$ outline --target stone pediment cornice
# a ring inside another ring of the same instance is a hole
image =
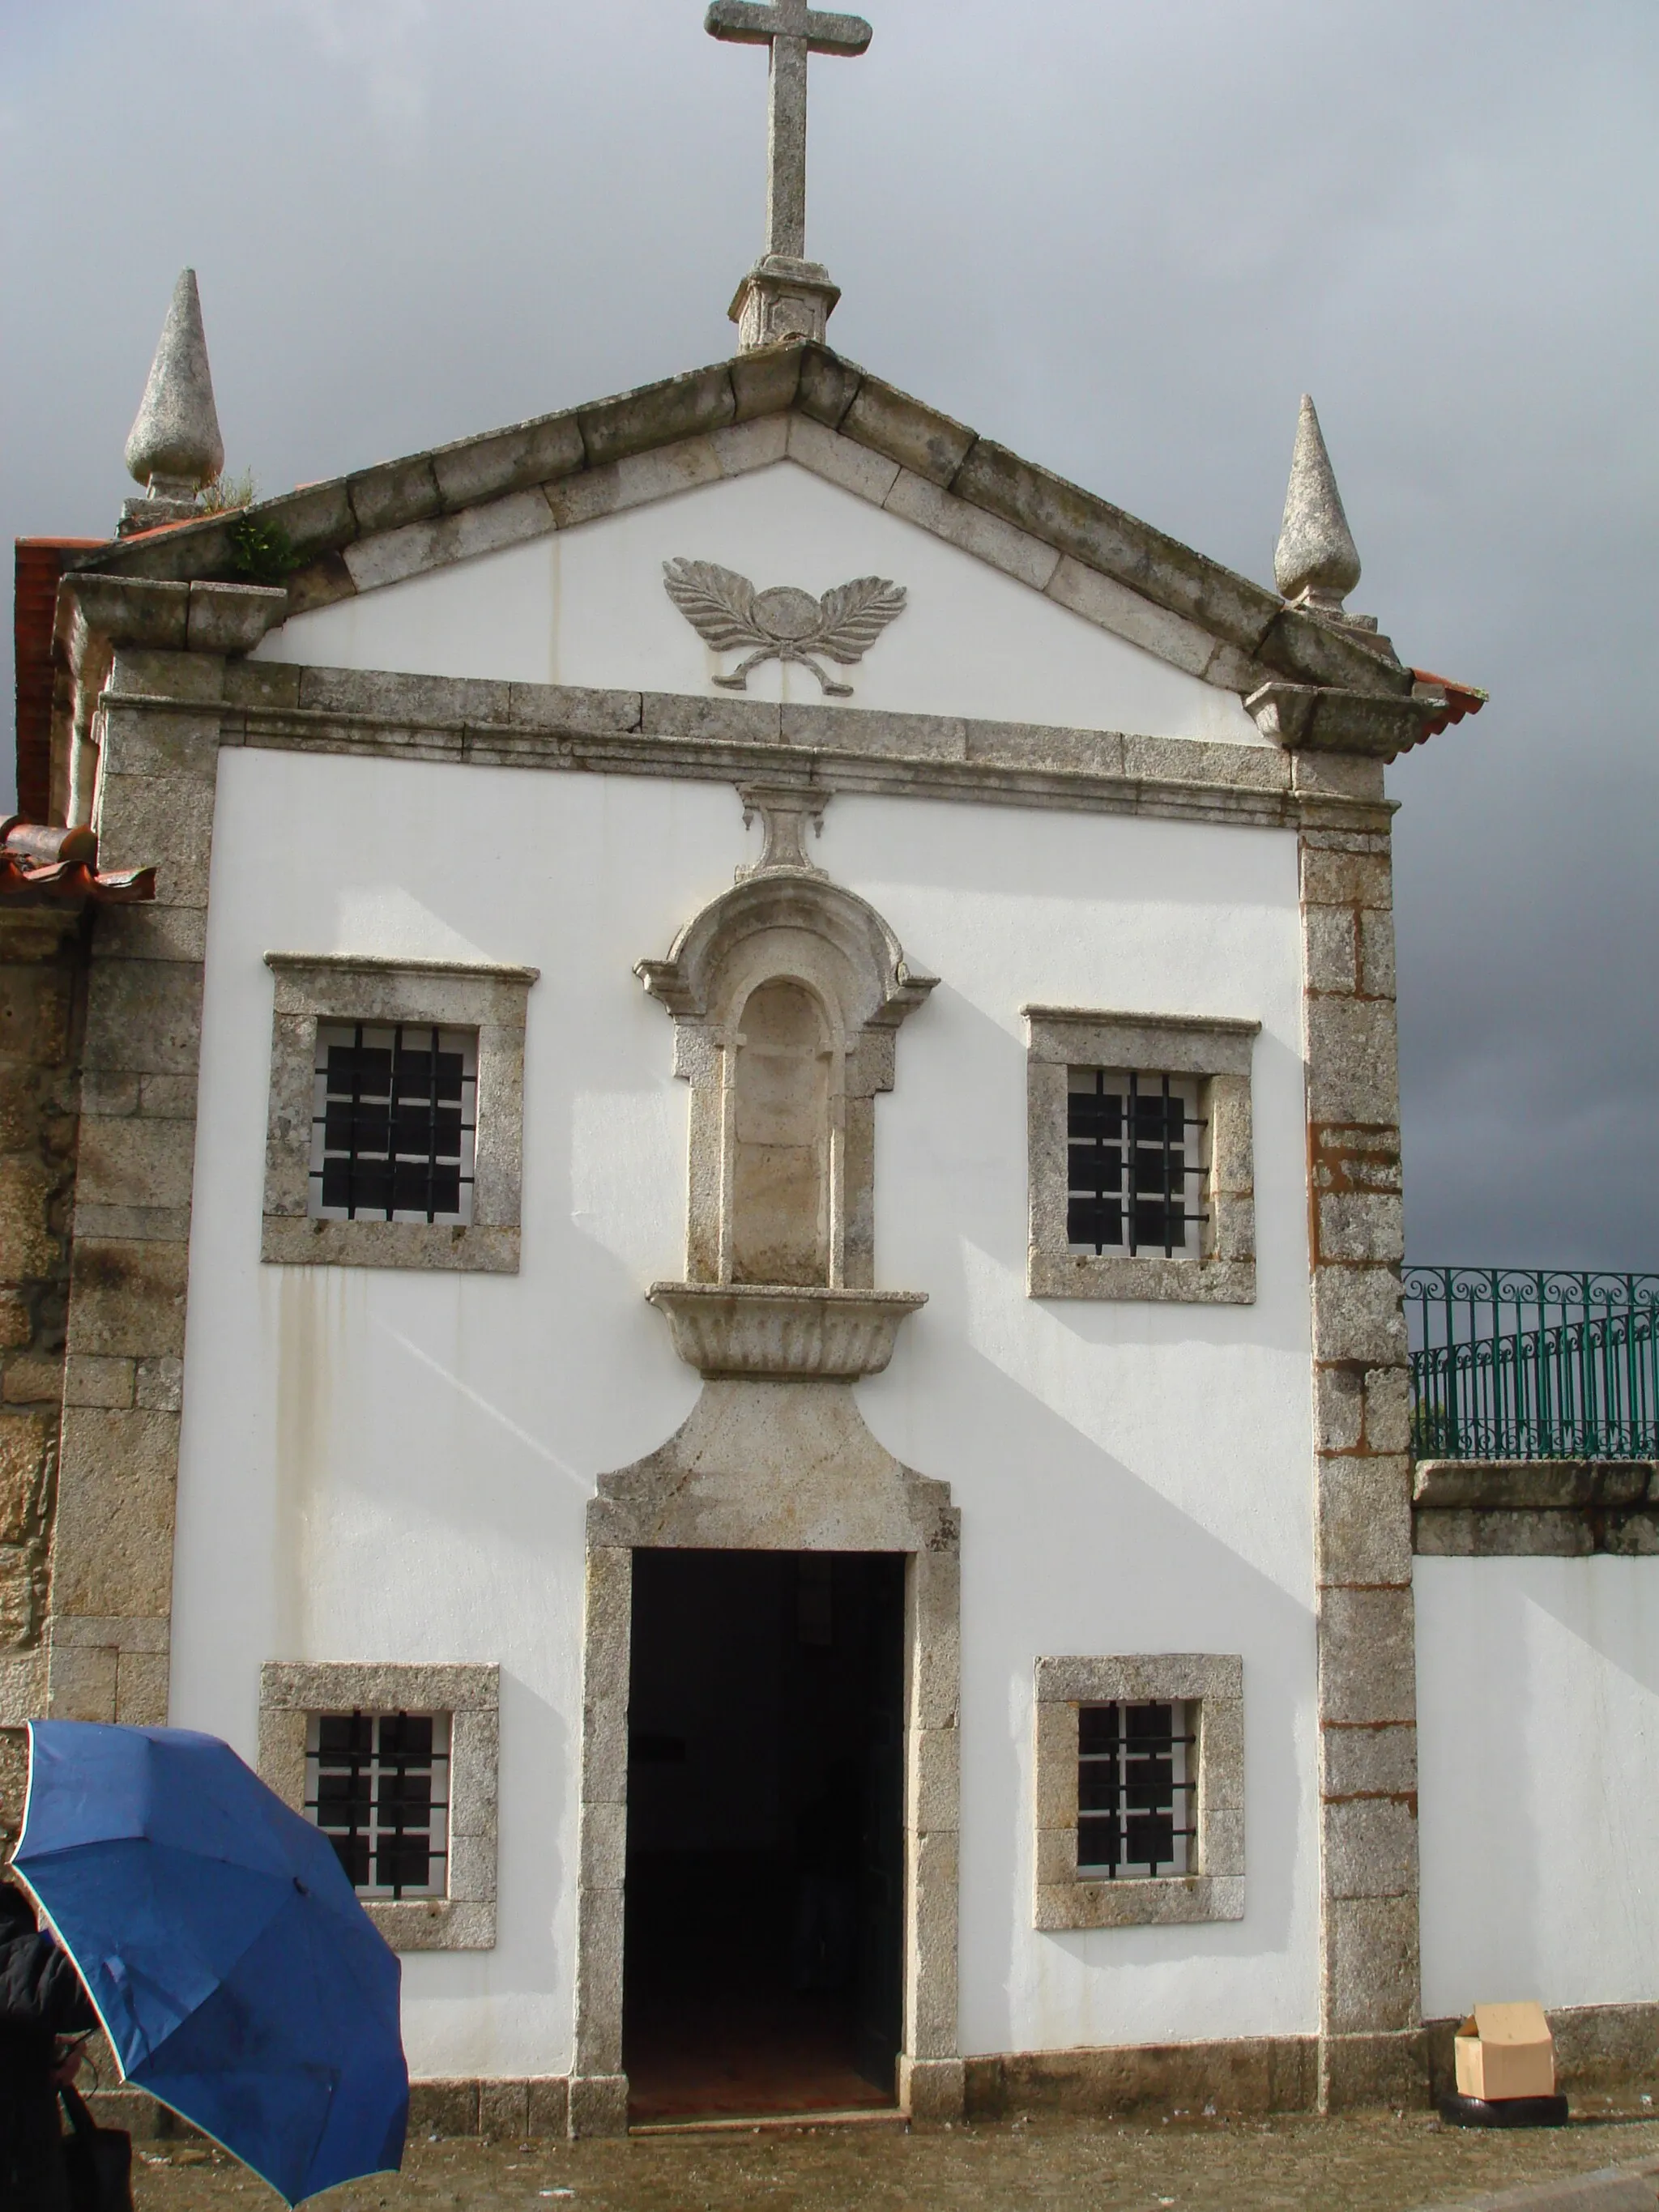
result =
[[[595,517],[698,482],[699,443],[744,425],[803,423],[834,440],[834,453],[816,453],[804,435],[800,455],[882,503],[1211,683],[1248,695],[1273,679],[1383,698],[1411,696],[1413,678],[1384,640],[1334,628],[1099,497],[1026,460],[816,343],[793,343],[745,355],[622,395],[485,434],[260,501],[252,515],[267,532],[280,532],[299,564],[287,586],[291,614],[420,570]],[[173,582],[237,579],[237,516],[217,515],[88,550],[77,568]],[[622,480],[630,465],[674,449],[678,466],[648,485]],[[871,481],[854,482],[861,456]]]

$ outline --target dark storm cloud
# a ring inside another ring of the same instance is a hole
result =
[[[1307,0],[870,1],[878,36],[866,60],[814,64],[811,240],[846,289],[835,341],[883,374],[1266,581],[1301,389],[1315,392],[1366,569],[1354,604],[1379,616],[1407,659],[1490,687],[1492,706],[1395,769],[1410,1247],[1414,1256],[1659,1266],[1659,1176],[1655,1174],[1656,740],[1653,203],[1659,18],[1649,0]],[[123,495],[120,453],[177,268],[198,267],[229,459],[273,489],[671,373],[729,349],[723,308],[761,227],[763,58],[704,39],[699,0],[237,0],[0,1],[4,532],[99,532]]]

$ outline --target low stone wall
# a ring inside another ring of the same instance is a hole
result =
[[[1413,1544],[1417,1555],[1442,1557],[1659,1556],[1659,1462],[1423,1460],[1416,1466],[1413,1489]]]
[[[567,2076],[529,2078],[425,2080],[410,2082],[410,2139],[475,2136],[508,2142],[568,2136],[568,2089]],[[201,2140],[201,2132],[142,2090],[116,2088],[89,2091],[88,2103],[100,2124],[125,2130],[137,2142]],[[103,2078],[114,2079],[113,2067],[105,2064]]]
[[[1033,2110],[1106,2117],[1155,2112],[1170,2114],[1302,2112],[1318,2109],[1317,2040],[1311,2037],[1231,2039],[1140,2046],[1088,2048],[971,2057],[966,2063],[968,2116],[991,2118]],[[1659,2002],[1555,2008],[1547,2014],[1555,2040],[1559,2086],[1568,2097],[1605,2094],[1631,2100],[1644,2091],[1659,2100]],[[1457,2019],[1428,2021],[1416,2039],[1417,2079],[1409,2103],[1420,2110],[1455,2087],[1452,2045]]]
[[[1314,2113],[1319,2106],[1318,2039],[1309,2035],[980,2056],[966,2060],[966,2117],[990,2120],[1036,2112],[1101,2118],[1162,2115]],[[422,2080],[410,2083],[410,2138],[479,2137],[507,2142],[565,2138],[568,2130],[568,2082],[563,2075],[526,2078]],[[1560,2088],[1570,2097],[1606,2094],[1631,2100],[1644,2090],[1659,2097],[1659,2003],[1563,2008],[1550,2012]],[[142,2092],[113,2089],[92,2095],[91,2105],[102,2124],[126,2129],[138,2141],[192,2139],[198,2132]],[[1422,2064],[1413,2107],[1422,2109],[1454,2086],[1452,2039],[1459,2022],[1449,2018],[1426,2023],[1418,2041]]]
[[[1170,2114],[1310,2112],[1318,2108],[1318,2039],[1309,2036],[1218,2040],[1142,2046],[1090,2047],[969,2057],[966,2062],[966,2111],[969,2118],[995,2118],[1031,2111],[1110,2117],[1154,2111]]]

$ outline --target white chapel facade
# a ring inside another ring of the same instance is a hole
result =
[[[57,1522],[37,1710],[211,1730],[331,1830],[403,1966],[410,2070],[502,2124],[605,2131],[708,2098],[763,2107],[769,2040],[817,2105],[891,2102],[932,2119],[1051,2087],[1110,2106],[1218,2082],[1230,2103],[1311,2109],[1419,2096],[1424,2063],[1412,1522],[1386,763],[1478,702],[1411,669],[1346,600],[1359,571],[1312,408],[1304,404],[1273,591],[1249,582],[839,357],[823,331],[835,288],[804,252],[805,54],[867,44],[859,20],[716,0],[711,29],[772,46],[772,234],[733,307],[740,349],[714,367],[221,515],[196,517],[204,438],[151,468],[126,535],[78,556],[60,585],[52,819],[94,830],[101,870],[155,868],[155,898],[100,911],[92,938]],[[181,417],[212,404],[191,288],[172,372]]]

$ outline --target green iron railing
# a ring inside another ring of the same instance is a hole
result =
[[[1413,1449],[1419,1458],[1637,1460],[1659,1457],[1659,1274],[1409,1266],[1403,1272],[1411,1352]]]

